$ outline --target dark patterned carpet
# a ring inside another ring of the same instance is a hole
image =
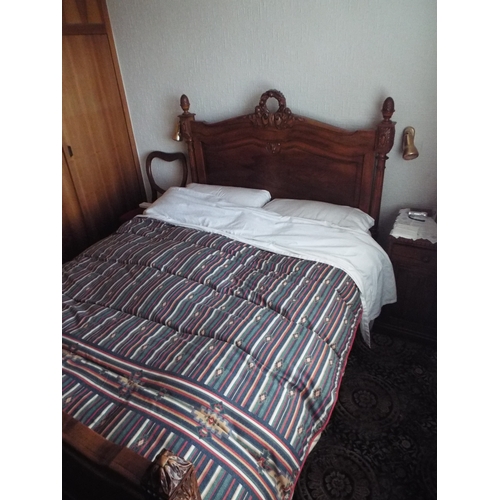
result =
[[[296,488],[293,500],[431,500],[437,497],[437,347],[412,340],[373,332],[372,348],[368,348],[358,336],[352,349],[341,386],[338,401],[330,421],[321,438],[308,458]]]

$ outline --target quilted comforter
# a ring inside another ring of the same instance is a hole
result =
[[[217,234],[171,224],[150,218],[137,217],[63,267],[63,410],[110,441],[130,448],[151,461],[164,447],[194,464],[202,498],[267,499],[291,499],[295,483],[312,444],[326,424],[334,406],[346,361],[361,315],[362,308],[359,289],[346,272],[323,263],[278,254]]]

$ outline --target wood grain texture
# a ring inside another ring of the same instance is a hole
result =
[[[62,486],[63,492],[67,497],[75,499],[83,499],[87,498],[100,499],[143,500],[145,496],[140,484],[140,480],[146,473],[150,465],[149,461],[126,448],[115,445],[63,412],[62,417],[62,436],[63,440],[62,453]]]
[[[63,262],[67,261],[75,257],[87,245],[88,237],[85,221],[78,199],[68,166],[65,155],[63,150],[62,159],[62,241]]]
[[[374,235],[377,231],[386,158],[394,143],[394,124],[391,120],[395,105],[391,98],[386,99],[381,108],[383,119],[378,126],[370,129],[351,131],[294,114],[286,105],[286,100],[282,93],[276,90],[268,90],[262,96],[253,114],[244,115],[215,123],[208,123],[195,120],[195,115],[191,113],[189,100],[184,94],[181,98],[181,137],[187,144],[192,178],[195,182],[263,189],[269,190],[273,198],[288,198],[321,201],[358,208],[375,218]],[[278,107],[275,112],[268,109],[267,102],[270,97],[278,100]]]
[[[145,200],[145,193],[127,106],[105,2],[101,0],[63,0],[62,19],[63,32],[62,43],[62,132],[63,152],[66,161],[63,185],[63,261],[116,230],[121,215],[138,206],[140,202]]]
[[[389,331],[422,339],[437,342],[437,243],[432,243],[426,240],[414,240],[390,236],[388,253],[393,265],[395,274],[398,298],[397,303],[384,306],[381,316],[376,320],[379,326]]]
[[[150,499],[173,500],[201,500],[196,475],[192,464],[164,450],[151,462],[130,449],[112,443],[62,411],[62,435],[63,477],[62,488],[64,497],[76,500],[146,500]]]
[[[86,225],[90,244],[107,235],[115,229],[120,215],[137,206],[143,199],[143,189],[139,180],[125,120],[124,113],[109,46],[107,35],[77,35],[63,37],[63,146],[66,152],[70,147],[72,156],[68,155],[68,165]]]
[[[63,27],[71,25],[79,25],[104,24],[104,17],[103,4],[101,0],[62,0],[62,21]]]

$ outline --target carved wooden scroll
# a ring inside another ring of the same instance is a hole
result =
[[[291,127],[296,120],[300,120],[300,117],[295,116],[287,106],[286,108],[286,100],[283,94],[279,90],[272,89],[262,94],[259,103],[255,108],[255,113],[247,116],[250,121],[256,126],[261,127],[273,127],[277,129],[281,129]],[[270,112],[267,106],[267,100],[270,98],[275,98],[278,102],[279,106],[276,112]]]
[[[163,449],[156,458],[147,471],[141,482],[142,486],[152,498],[163,500],[201,500],[193,465],[189,462],[173,454],[167,450]]]

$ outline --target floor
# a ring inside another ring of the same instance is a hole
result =
[[[308,458],[297,485],[293,500],[343,499],[348,500],[429,500],[437,499],[437,350],[436,345],[374,331],[372,338],[372,348],[367,347],[360,335],[356,339],[348,361],[334,413],[320,440]]]

